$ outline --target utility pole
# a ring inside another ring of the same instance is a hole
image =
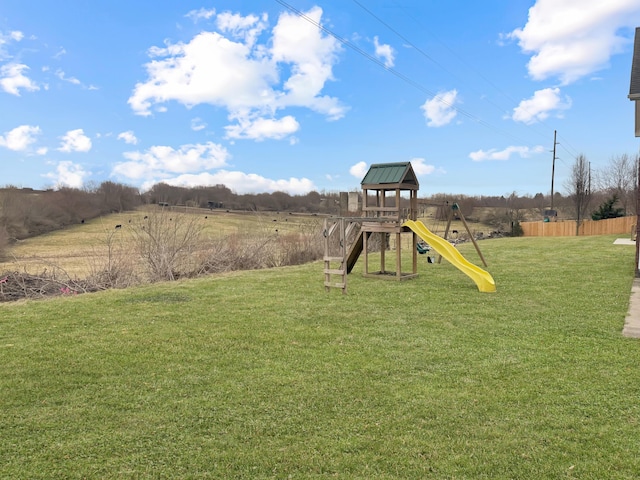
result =
[[[555,171],[556,149],[557,141],[556,143],[557,130],[554,130],[554,135],[553,156],[552,167],[551,188],[551,210],[555,209],[554,208],[554,178]]]

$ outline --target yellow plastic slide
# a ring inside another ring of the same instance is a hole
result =
[[[496,287],[495,282],[493,278],[489,273],[466,260],[458,250],[445,239],[429,231],[425,225],[420,221],[407,220],[403,225],[409,228],[425,241],[440,255],[461,271],[471,278],[476,284],[480,292],[496,292]]]

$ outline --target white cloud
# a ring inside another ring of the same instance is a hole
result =
[[[238,119],[238,124],[225,127],[226,133],[226,138],[235,139],[252,139],[257,141],[261,141],[267,139],[283,139],[298,131],[300,125],[293,116],[286,116],[280,119],[259,118],[255,119],[251,119],[246,117]]]
[[[252,193],[257,193],[281,191],[286,192],[292,195],[299,195],[304,194],[317,189],[312,181],[306,178],[293,178],[276,180],[267,178],[256,174],[249,174],[238,171],[230,171],[222,170],[213,174],[205,172],[198,174],[186,174],[171,178],[163,178],[162,182],[172,185],[190,187],[223,184],[233,191],[239,194]],[[154,180],[145,183],[142,188],[143,190],[148,189],[157,182]]]
[[[509,33],[506,37],[517,40],[523,52],[533,54],[528,64],[528,70],[531,77],[536,80],[542,80],[552,77],[558,77],[563,84],[569,84],[580,78],[607,67],[611,56],[622,51],[624,47],[630,43],[630,39],[620,35],[622,28],[633,29],[640,23],[640,3],[636,0],[617,0],[613,1],[591,0],[538,0],[529,10],[529,17],[526,25]]]
[[[56,54],[54,54],[53,58],[58,59],[67,54],[67,50],[62,47],[60,47],[60,48]]]
[[[30,69],[27,65],[15,63],[9,63],[0,67],[0,87],[6,92],[20,97],[20,89],[31,91],[39,90],[39,86],[32,80],[22,73]]]
[[[410,161],[415,174],[419,176],[424,175],[428,175],[432,173],[436,170],[436,167],[425,163],[425,159],[421,158],[412,158]]]
[[[277,25],[273,28],[273,46],[272,53],[274,61],[290,64],[291,75],[284,83],[285,96],[279,98],[278,105],[285,106],[299,106],[306,107],[326,115],[333,120],[338,119],[344,116],[345,110],[336,98],[325,96],[319,96],[326,82],[333,79],[332,67],[337,61],[337,55],[341,50],[340,43],[332,37],[322,35],[321,30],[311,23],[295,14],[284,13],[279,17]],[[321,24],[322,9],[317,6],[308,11],[304,12],[305,16],[317,24]]]
[[[500,161],[505,161],[510,159],[512,155],[517,155],[521,158],[529,158],[534,154],[538,154],[545,151],[544,147],[538,146],[531,148],[524,146],[510,146],[500,151],[496,149],[491,149],[487,151],[480,150],[470,153],[469,156],[473,162],[478,162],[495,160]]]
[[[85,135],[83,129],[75,129],[67,132],[62,138],[61,146],[57,150],[64,152],[87,152],[91,150],[92,144],[90,138]]]
[[[210,142],[202,144],[188,144],[175,149],[169,146],[154,146],[143,152],[135,151],[122,154],[128,161],[115,164],[112,174],[135,180],[154,178],[168,178],[175,174],[185,174],[224,167],[230,155],[227,150],[220,145]]]
[[[551,112],[555,111],[557,116],[561,117],[562,110],[570,109],[571,103],[570,97],[561,98],[560,92],[560,88],[547,88],[535,92],[531,99],[522,100],[518,106],[514,110],[511,118],[515,121],[524,123],[529,125],[534,123],[543,121],[550,116]]]
[[[250,59],[251,52],[244,44],[232,42],[216,32],[202,32],[195,36],[189,43],[172,45],[165,48],[155,48],[150,51],[151,56],[159,57],[146,65],[149,80],[145,83],[138,83],[128,102],[136,114],[149,115],[151,106],[174,100],[189,107],[204,103],[224,107],[233,111],[242,108],[256,108],[273,102],[275,96],[268,84],[277,78],[277,73],[273,65],[263,60]]]
[[[185,16],[195,22],[199,20],[203,19],[207,20],[211,18],[215,15],[216,11],[215,9],[206,9],[203,7],[197,10],[194,9],[188,12]]]
[[[152,47],[148,51],[153,60],[146,64],[148,81],[137,83],[128,102],[135,114],[151,115],[152,110],[163,111],[167,102],[176,101],[188,107],[207,104],[226,109],[230,120],[238,122],[226,130],[235,138],[261,139],[268,138],[282,139],[299,128],[298,122],[290,114],[279,118],[277,111],[292,107],[308,108],[333,120],[341,118],[347,110],[337,99],[321,94],[326,82],[333,79],[332,69],[342,46],[332,37],[322,35],[322,31],[297,15],[282,13],[271,33],[271,38],[259,44],[258,39],[266,26],[266,15],[245,17],[224,12],[216,18],[217,31],[202,31],[186,43],[168,44],[164,47]],[[323,12],[316,7],[304,14],[319,23]],[[288,76],[280,77],[283,72],[289,72]]]
[[[51,172],[43,176],[54,181],[55,188],[67,187],[76,188],[82,188],[84,182],[84,178],[91,174],[89,172],[85,171],[81,165],[68,161],[61,161],[56,166],[55,172]]]
[[[194,131],[199,131],[205,129],[207,125],[201,118],[197,117],[191,120],[191,129]]]
[[[54,73],[59,79],[72,84],[77,85],[85,89],[92,90],[98,90],[98,87],[91,85],[86,85],[75,77],[71,77],[67,76],[65,72],[59,69]],[[44,72],[44,67],[43,70]]]
[[[30,145],[36,142],[36,136],[42,134],[41,130],[38,126],[22,125],[7,132],[2,136],[0,136],[0,145],[14,151],[26,151]]]
[[[138,140],[133,131],[129,130],[129,131],[122,132],[118,134],[117,139],[126,141],[125,142],[125,143],[134,145],[138,143]]]
[[[355,178],[363,179],[367,172],[369,167],[368,166],[366,162],[362,161],[357,163],[350,167],[349,172],[352,176],[357,177]]]
[[[458,103],[458,93],[456,89],[445,92],[441,92],[424,103],[421,108],[427,121],[427,126],[434,127],[439,127],[447,125],[456,117],[457,113],[455,108],[455,104]]]
[[[7,34],[0,32],[0,59],[10,58],[10,56],[6,50],[6,46],[13,42],[19,42],[24,38],[24,34],[20,31],[11,31]]]
[[[81,85],[82,83],[77,78],[73,77],[67,77],[65,73],[65,72],[60,69],[58,69],[55,74],[60,79],[67,82],[77,85]]]
[[[258,37],[267,26],[267,17],[264,13],[261,18],[251,15],[244,17],[238,14],[233,14],[229,12],[223,12],[217,16],[216,22],[218,29],[223,33],[227,33],[234,38],[243,40],[248,47],[254,45]]]
[[[384,59],[384,63],[385,67],[390,68],[394,66],[395,55],[395,51],[390,45],[386,44],[380,44],[378,36],[375,36],[374,39],[375,51],[376,57]]]

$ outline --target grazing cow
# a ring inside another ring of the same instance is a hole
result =
[[[452,230],[452,234],[458,234],[458,230]]]
[[[81,221],[81,224],[84,224],[85,222],[85,221],[83,218]]]
[[[115,227],[115,229],[121,229],[122,227],[122,225],[121,224],[117,224]]]
[[[145,220],[149,218],[148,217],[146,214],[144,217]]]

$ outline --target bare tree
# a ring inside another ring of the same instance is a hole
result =
[[[590,165],[585,156],[581,153],[576,159],[572,167],[571,174],[565,183],[565,187],[572,202],[576,223],[576,236],[579,235],[579,229],[585,218],[588,214],[588,210],[591,202],[591,176]]]
[[[90,273],[87,280],[98,289],[117,288],[125,288],[140,282],[136,274],[135,258],[130,255],[130,249],[122,240],[119,230],[113,229],[107,229],[104,236],[98,247],[94,249],[93,255],[89,259],[89,269]]]
[[[616,196],[624,211],[628,212],[634,201],[635,180],[636,172],[636,161],[627,154],[623,154],[611,157],[606,167],[598,173],[598,188],[604,191],[610,197]]]
[[[204,227],[197,216],[163,209],[148,215],[140,224],[131,226],[131,233],[138,252],[148,269],[151,281],[172,280],[184,274],[191,275],[195,269],[192,264],[191,254],[197,250],[200,236]]]

